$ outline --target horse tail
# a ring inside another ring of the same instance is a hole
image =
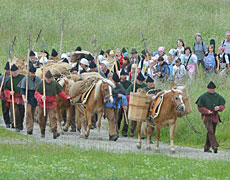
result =
[[[96,83],[95,90],[94,99],[98,99],[100,92],[100,88],[103,81],[101,80],[100,80]]]

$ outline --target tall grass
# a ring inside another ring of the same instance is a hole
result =
[[[230,7],[230,2],[225,0],[189,0],[185,1],[181,0],[154,0],[150,1],[146,0],[138,1],[140,0],[102,0],[98,1],[92,0],[62,0],[64,1],[56,0],[1,0],[0,7],[0,52],[1,68],[2,70],[8,57],[8,42],[13,39],[14,35],[18,35],[13,55],[18,56],[26,56],[28,31],[31,30],[33,42],[34,41],[41,27],[43,30],[42,35],[45,40],[46,49],[51,52],[52,48],[59,50],[61,23],[62,17],[65,17],[65,28],[63,46],[63,52],[73,50],[79,45],[85,50],[93,51],[93,45],[91,42],[94,34],[96,34],[99,48],[103,49],[121,47],[126,47],[129,53],[132,47],[136,47],[139,52],[144,48],[141,42],[140,32],[142,31],[147,39],[147,46],[150,51],[156,51],[159,46],[165,46],[167,51],[172,48],[176,48],[176,42],[178,38],[182,38],[186,45],[192,46],[194,42],[194,34],[200,32],[203,36],[203,40],[208,44],[211,38],[216,39],[217,47],[224,38],[225,32],[230,30],[230,15],[229,11]],[[217,129],[217,138],[224,144],[230,140],[230,136],[228,132],[228,126],[230,123],[229,97],[228,92],[230,87],[229,82],[229,78],[219,78],[214,81],[217,85],[217,91],[226,98],[227,102],[225,111],[221,115],[224,121]],[[191,83],[187,83],[191,100],[193,111],[189,116],[196,128],[205,133],[205,130],[200,119],[200,114],[197,112],[195,102],[198,97],[206,91],[206,86],[209,80],[201,76]],[[200,136],[193,133],[181,118],[177,124],[175,139],[175,143],[184,143],[201,146],[204,141],[205,135]],[[166,127],[162,132],[162,140],[168,140],[168,131]],[[41,39],[35,50],[40,52],[41,48]],[[225,148],[229,148],[229,143]]]

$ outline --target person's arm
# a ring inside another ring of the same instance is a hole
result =
[[[219,71],[219,67],[220,65],[219,57],[216,55],[217,68],[216,69],[217,73]]]
[[[205,55],[206,54],[208,53],[208,48],[205,42],[203,42],[203,47]]]
[[[207,115],[209,115],[213,113],[212,111],[205,107],[198,107],[198,111],[202,114]]]
[[[67,100],[71,98],[67,95],[66,94],[64,91],[61,91],[58,95],[57,93],[58,96],[66,100]]]
[[[228,71],[229,72],[230,72],[230,68],[228,55],[225,54],[225,60],[227,65]]]

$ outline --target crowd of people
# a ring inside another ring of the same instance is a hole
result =
[[[109,49],[105,51],[101,50],[100,54],[94,57],[90,54],[83,56],[74,61],[71,53],[62,54],[60,59],[57,52],[54,48],[51,54],[51,58],[49,58],[49,53],[45,51],[46,57],[38,58],[37,52],[30,51],[30,60],[31,64],[29,69],[28,92],[26,94],[26,77],[18,72],[18,68],[14,63],[11,67],[8,61],[5,67],[5,73],[0,78],[3,117],[7,128],[13,127],[18,132],[23,129],[24,111],[27,105],[26,127],[28,134],[33,134],[33,126],[36,107],[38,106],[38,119],[41,131],[41,137],[45,137],[45,128],[48,115],[49,116],[54,139],[60,135],[57,133],[56,104],[56,95],[70,101],[70,97],[63,92],[62,88],[54,79],[50,71],[47,72],[45,78],[45,86],[48,87],[45,95],[43,92],[43,84],[40,78],[35,75],[36,69],[44,63],[48,63],[50,60],[63,62],[72,64],[72,68],[69,73],[74,74],[80,74],[90,72],[98,72],[105,78],[113,79],[114,84],[121,84],[122,86],[113,91],[114,98],[125,97],[124,101],[120,101],[120,106],[114,105],[113,108],[119,107],[118,115],[115,120],[116,133],[110,140],[117,140],[121,126],[121,122],[125,113],[127,113],[128,99],[129,92],[136,92],[139,87],[147,91],[155,89],[154,81],[164,82],[167,81],[173,81],[180,84],[184,82],[186,76],[192,80],[199,71],[199,66],[202,66],[202,69],[207,75],[216,74],[226,75],[230,70],[229,60],[230,58],[230,32],[226,32],[226,38],[218,48],[218,53],[215,52],[215,43],[213,39],[208,46],[204,42],[200,33],[195,34],[195,41],[192,47],[186,46],[182,39],[177,39],[177,47],[165,53],[165,47],[159,47],[158,51],[151,53],[146,49],[139,54],[136,48],[132,48],[130,54],[125,48],[113,50]],[[127,137],[129,125],[125,120],[122,129],[122,136]],[[130,136],[133,137],[136,126],[136,122],[131,120],[130,129]],[[12,97],[14,97],[16,125],[13,121],[12,104]],[[95,127],[97,117],[93,115],[92,119]],[[82,50],[80,46],[74,50],[80,53]],[[44,102],[46,102],[46,115],[44,115]],[[76,127],[71,131],[76,132]],[[114,60],[111,67],[111,59]],[[11,78],[14,80],[11,84]],[[10,70],[12,74],[10,77]],[[136,83],[134,86],[134,79]],[[11,87],[13,85],[13,91]]]

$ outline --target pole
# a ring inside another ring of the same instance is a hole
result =
[[[14,97],[14,93],[10,96],[12,96],[12,102],[13,116],[14,127],[16,127],[16,124],[15,111]],[[11,69],[12,64],[11,59],[11,50],[12,52],[11,46],[11,42],[9,42],[9,60],[8,60],[10,65],[10,69]],[[12,71],[10,70],[10,74],[11,84],[11,92],[15,91],[14,90],[13,85],[13,78]]]
[[[149,56],[147,48],[146,41],[144,40],[148,40],[144,38],[143,32],[141,32],[142,41],[140,41],[144,43],[145,52],[147,57],[148,60],[149,58]]]
[[[0,88],[0,94],[1,92],[4,84],[5,78],[6,72],[5,71],[3,77]]]
[[[39,38],[40,38],[40,37],[42,30],[41,28],[40,30],[34,44],[32,48],[32,50],[33,52],[35,48]]]
[[[44,58],[44,54],[45,48],[44,50],[45,46],[44,43],[44,39],[42,36],[42,43],[43,53],[42,57],[43,61],[43,96],[46,96],[45,79],[45,67]],[[46,102],[47,101],[43,100],[43,108],[44,116],[46,116]]]
[[[63,16],[62,23],[62,28],[61,33],[60,46],[60,58],[62,54],[62,52],[63,38],[64,32],[64,18]]]
[[[28,85],[29,71],[29,59],[30,51],[30,47],[31,33],[29,32],[28,47],[27,61],[27,65],[26,68],[27,66],[26,77],[26,95],[25,93],[26,98],[26,102],[24,102],[25,106],[25,120],[27,117],[27,108],[28,94]]]

